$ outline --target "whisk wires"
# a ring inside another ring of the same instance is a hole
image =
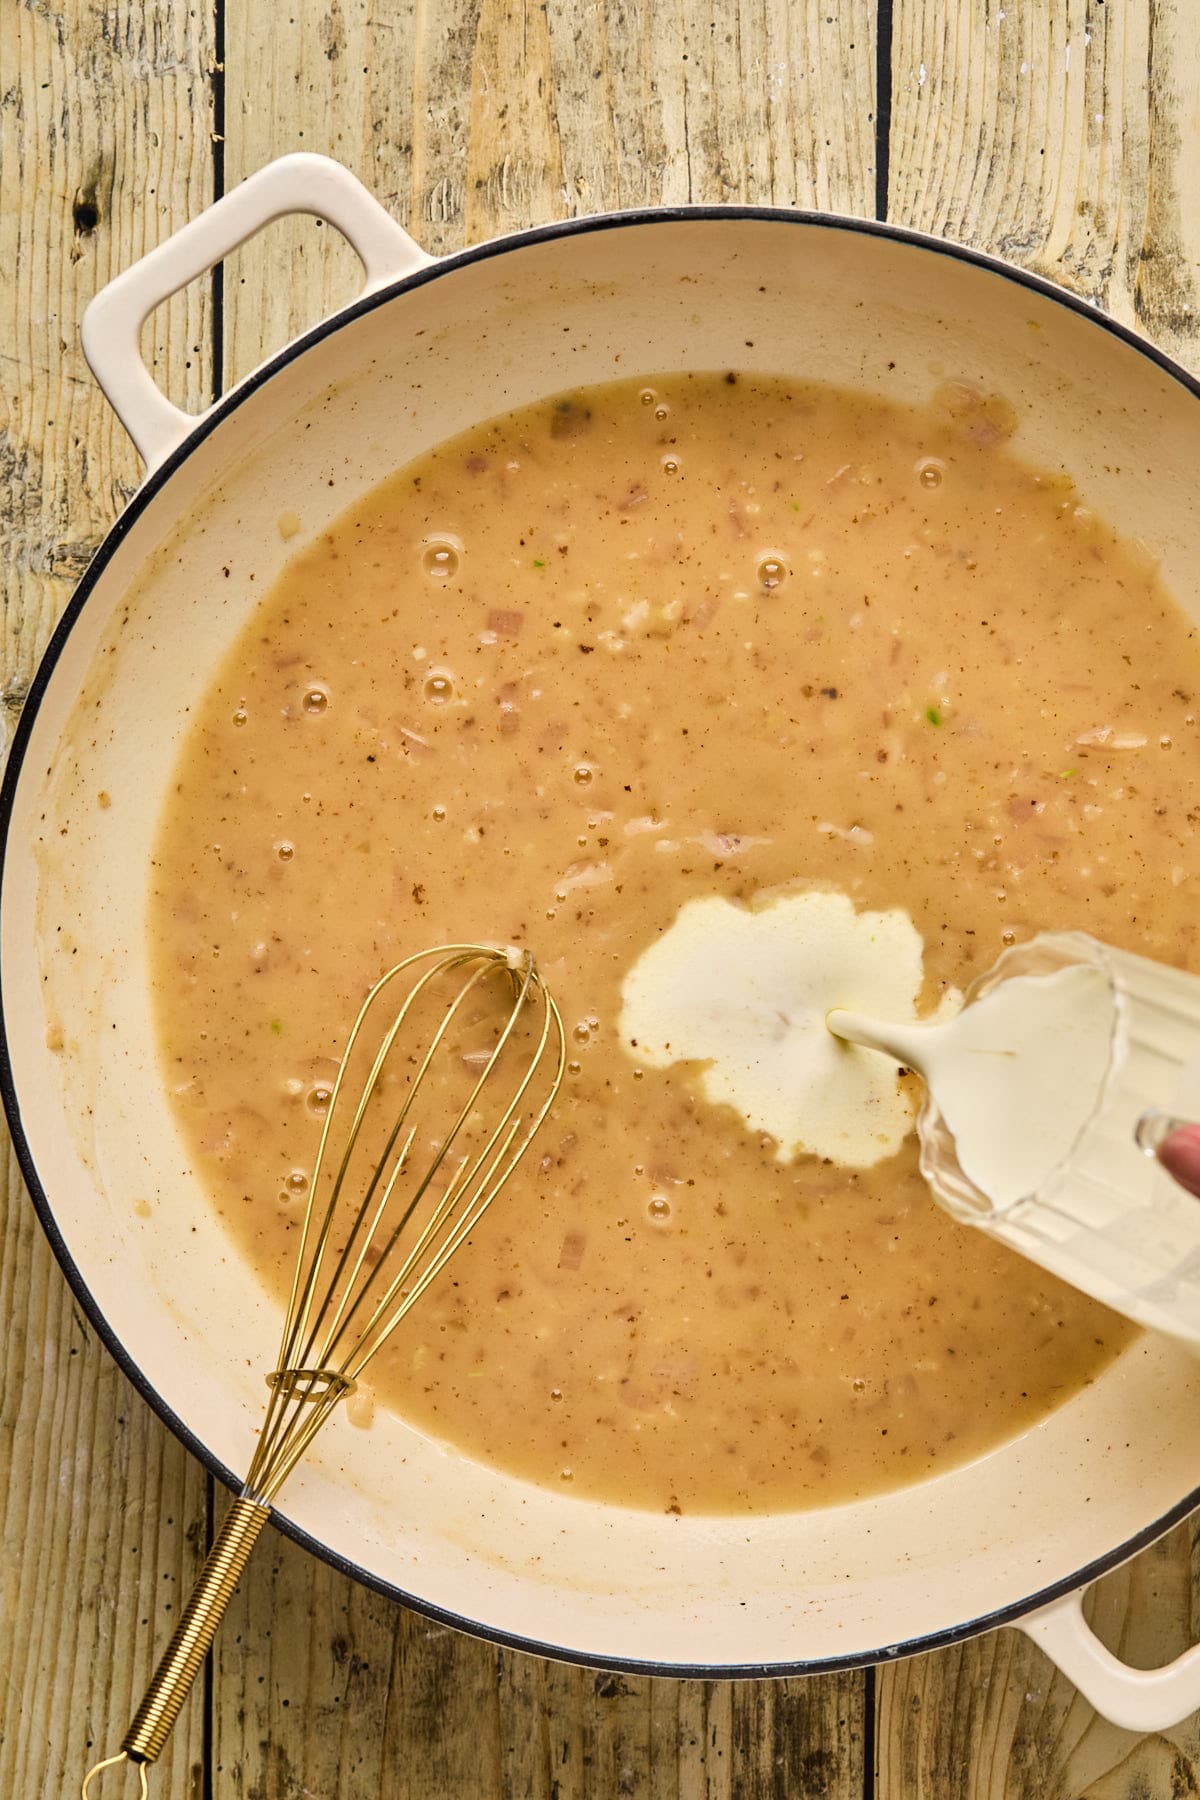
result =
[[[243,1492],[269,1503],[327,1417],[477,1225],[516,1168],[554,1101],[565,1067],[565,1040],[560,1013],[526,953],[473,945],[456,945],[406,958],[377,983],[355,1019],[328,1103],[306,1204],[300,1246],[267,1413]],[[479,1028],[484,988],[499,983],[507,1006],[491,1009],[492,1044],[470,1064],[474,1075],[418,1167],[414,1148],[423,1126],[419,1108],[447,1064],[468,1065],[454,1050],[455,1033],[468,1022]],[[432,1005],[437,1021],[419,1058],[410,1058],[406,1095],[390,1115],[382,1150],[362,1169],[365,1128],[384,1106],[380,1092],[398,1060],[412,1020]],[[411,984],[378,1042],[342,1136],[357,1051],[406,975]]]

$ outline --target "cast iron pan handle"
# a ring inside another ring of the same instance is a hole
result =
[[[84,313],[81,330],[84,353],[98,382],[151,472],[195,429],[199,419],[175,406],[156,386],[140,355],[139,336],[144,320],[162,302],[217,263],[275,218],[295,213],[312,214],[337,228],[361,260],[365,277],[363,292],[367,294],[433,261],[348,170],[330,158],[308,153],[294,153],[267,164],[108,284],[93,299]]]

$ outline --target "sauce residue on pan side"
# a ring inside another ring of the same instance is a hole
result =
[[[389,963],[429,943],[482,939],[530,944],[567,1018],[570,1064],[562,1097],[530,1164],[372,1369],[378,1400],[477,1459],[584,1496],[685,1512],[769,1511],[827,1503],[905,1483],[978,1455],[1040,1418],[1098,1372],[1130,1336],[1122,1321],[940,1214],[919,1180],[913,1139],[878,1166],[851,1172],[810,1156],[779,1162],[774,1143],[700,1099],[685,1071],[638,1068],[616,1039],[621,980],[688,899],[829,886],[863,909],[904,909],[925,942],[924,1014],[1018,938],[1069,926],[1197,969],[1194,836],[1187,827],[1200,651],[1150,567],[1082,508],[1067,479],[1028,470],[1006,449],[1006,408],[954,386],[921,411],[767,378],[691,375],[589,389],[481,426],[400,472],[296,558],[236,645],[191,729],[160,838],[151,911],[165,1070],[197,1177],[270,1288],[284,1298],[333,1059],[365,990]]]

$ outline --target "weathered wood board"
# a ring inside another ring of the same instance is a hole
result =
[[[1185,0],[789,0],[300,0],[265,8],[243,0],[9,1],[0,10],[0,314],[3,633],[0,722],[17,716],[34,662],[90,553],[139,480],[136,459],[82,364],[77,321],[89,295],[113,273],[270,156],[292,147],[324,151],[349,164],[434,254],[528,223],[620,206],[754,200],[887,215],[997,251],[1068,284],[1194,363],[1200,242],[1200,41]],[[631,1793],[663,1800],[881,1796],[889,1800],[1150,1800],[1200,1792],[1197,1722],[1143,1741],[1105,1726],[1024,1640],[1009,1632],[864,1677],[731,1686],[611,1677],[499,1651],[404,1612],[316,1564],[271,1532],[238,1593],[208,1685],[199,1688],[154,1779],[162,1800],[392,1799],[573,1800]],[[0,1201],[0,1792],[17,1800],[71,1791],[88,1760],[120,1733],[217,1511],[225,1504],[118,1373],[74,1306],[8,1158]],[[145,339],[160,381],[192,409],[355,290],[358,265],[327,227],[285,220],[155,315]],[[1149,1663],[1191,1641],[1194,1585],[1187,1527],[1099,1589],[1094,1610],[1108,1641]]]

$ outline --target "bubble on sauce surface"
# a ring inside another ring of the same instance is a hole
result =
[[[431,672],[424,683],[423,692],[425,697],[431,704],[442,705],[453,699],[455,691],[453,678],[449,671],[439,669]]]
[[[652,1222],[659,1223],[665,1223],[671,1216],[671,1204],[665,1195],[655,1193],[647,1204],[647,1213]]]
[[[655,409],[655,419],[661,422],[666,420],[669,416],[669,407],[665,404],[660,403]]]
[[[317,716],[324,713],[329,703],[329,692],[323,685],[314,684],[305,691],[302,703],[304,712],[311,716]]]
[[[787,574],[787,568],[782,558],[774,553],[769,553],[760,560],[757,569],[757,578],[761,586],[768,591],[772,591],[781,585]]]
[[[450,579],[456,575],[460,566],[462,545],[450,537],[440,537],[427,540],[422,548],[421,563],[425,574],[432,579],[441,581]]]
[[[922,487],[931,490],[938,488],[942,484],[946,471],[946,465],[940,458],[929,457],[920,459],[914,468],[918,479]]]
[[[305,1098],[306,1109],[314,1116],[322,1116],[327,1112],[332,1098],[332,1088],[326,1083],[320,1082],[311,1086]]]
[[[677,475],[680,470],[680,462],[678,457],[673,454],[667,454],[662,459],[661,466],[664,473],[668,475]]]
[[[577,785],[586,786],[592,782],[595,772],[593,766],[587,763],[581,762],[574,767],[573,778]]]
[[[248,716],[247,709],[243,706],[239,706],[235,711],[233,715],[233,722],[235,726],[241,727],[247,722]]]
[[[282,840],[275,845],[275,854],[279,861],[286,862],[293,859],[295,852],[295,845],[289,840]]]
[[[657,398],[657,395],[654,389],[647,387],[640,391],[639,398],[642,405],[647,406],[653,406]]]

